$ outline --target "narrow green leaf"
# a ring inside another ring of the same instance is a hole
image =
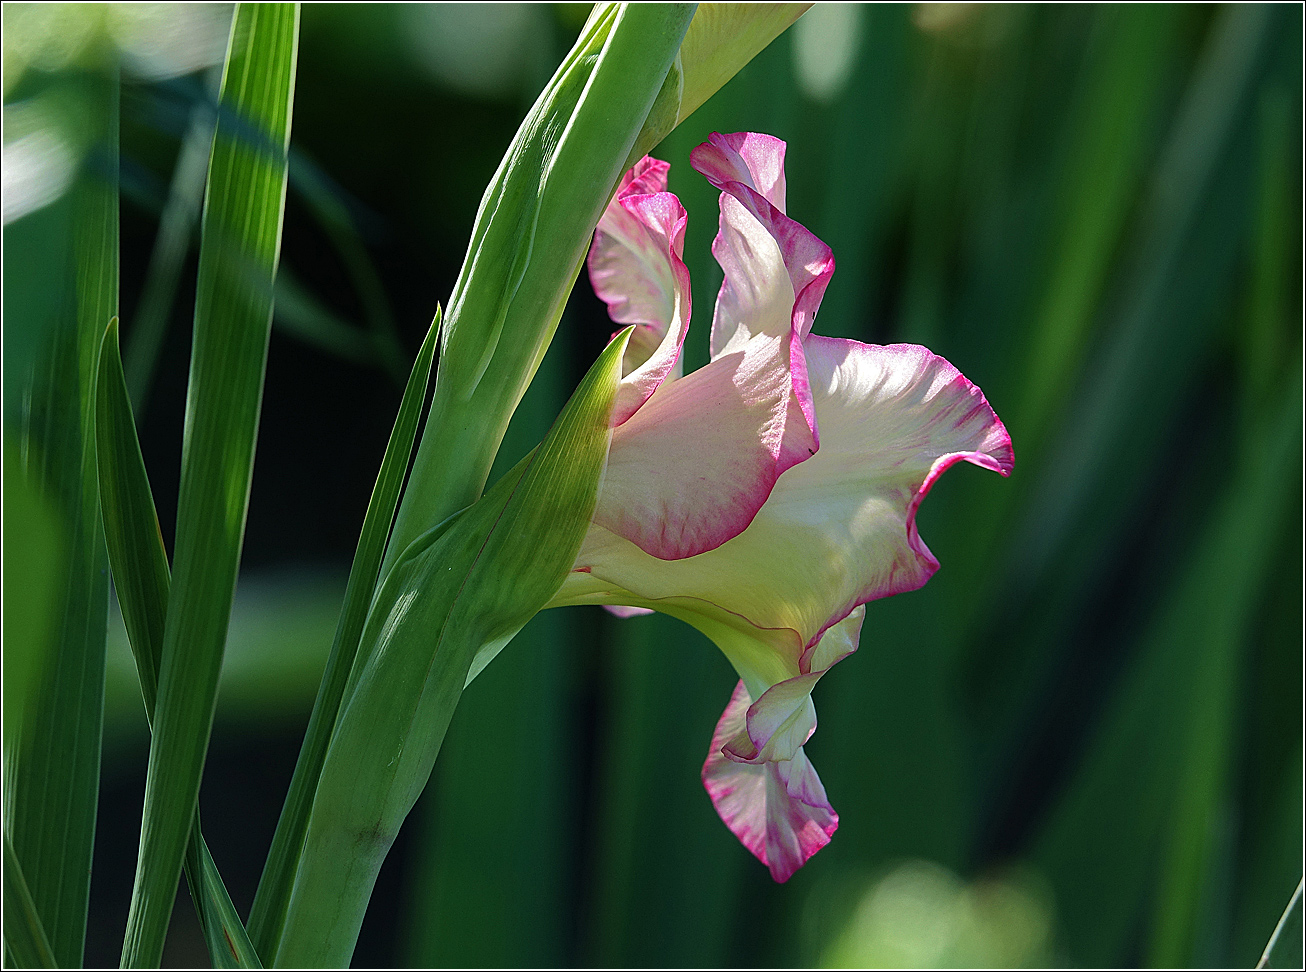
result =
[[[22,968],[58,968],[19,862],[13,849],[7,832],[4,837],[3,888],[3,931],[4,943],[11,953],[15,966]]]
[[[1271,961],[1277,961],[1282,957],[1277,954],[1280,939],[1291,918],[1295,915],[1297,925],[1301,925],[1301,910],[1300,905],[1303,895],[1303,889],[1306,879],[1299,882],[1291,898],[1264,949],[1256,968],[1288,967],[1280,963],[1276,965],[1271,965]],[[1300,930],[1297,937],[1300,942]],[[1300,958],[1300,949],[1297,954]]]
[[[148,721],[153,725],[170,582],[168,566],[154,502],[138,440],[124,370],[118,350],[118,330],[116,317],[107,328],[101,347],[97,386],[96,431],[102,507],[109,559],[130,644],[136,663]],[[185,860],[186,877],[213,960],[218,967],[259,967],[258,959],[202,838],[197,811]]]
[[[400,493],[405,478],[428,385],[442,317],[439,309],[420,350],[407,384],[367,510],[351,570],[332,648],[278,825],[250,915],[249,929],[260,955],[276,954],[318,780],[372,599]]]
[[[18,739],[6,740],[6,827],[59,966],[82,965],[99,783],[107,619],[107,564],[100,519],[94,436],[95,363],[101,331],[117,311],[119,254],[117,182],[118,82],[115,75],[90,75],[78,89],[101,129],[94,133],[95,151],[72,196],[72,277],[65,307],[46,336],[31,388],[31,411],[25,446],[28,480],[51,501],[60,516],[67,540],[67,568],[60,580],[54,616],[56,630],[40,684],[26,711]]]
[[[96,395],[97,459],[106,542],[117,595],[135,661],[148,720],[153,721],[169,588],[169,569],[152,493],[139,444],[125,375],[118,349],[118,319],[110,320],[101,344]]]
[[[426,783],[462,689],[554,594],[574,561],[592,515],[611,437],[610,416],[629,327],[605,350],[560,415],[543,443],[450,525],[438,527],[411,543],[382,582],[367,621],[348,696],[336,724],[314,801],[276,964],[311,967],[349,962],[377,873],[399,828]]]
[[[172,584],[167,610],[139,856],[123,954],[124,966],[157,966],[161,954],[194,814],[211,729],[227,628],[243,540],[272,313],[272,288],[279,256],[298,35],[299,7],[286,4],[240,4],[234,17],[209,171],[202,234]]]
[[[263,968],[262,964],[250,940],[202,835],[198,809],[194,817],[184,863],[186,877],[211,957],[216,968]]]
[[[132,403],[136,413],[144,414],[185,259],[191,245],[194,225],[200,212],[213,133],[212,105],[204,100],[192,106],[190,120],[173,173],[168,196],[161,218],[124,362]],[[206,74],[211,79],[207,86],[216,95],[216,77]]]
[[[586,649],[570,632],[571,610],[539,613],[514,639],[509,663],[491,666],[462,697],[439,755],[439,770],[415,814],[421,816],[422,839],[406,865],[413,877],[404,905],[407,932],[406,964],[413,967],[548,967],[568,965],[568,890],[572,883],[569,825],[580,813],[581,793],[565,781],[580,768],[569,716],[575,693],[572,674],[580,675],[577,655]],[[574,317],[570,310],[511,422],[491,476],[496,481],[541,442],[564,403],[569,385]]]

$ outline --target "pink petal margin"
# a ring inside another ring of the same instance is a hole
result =
[[[643,404],[676,367],[691,315],[690,277],[682,256],[687,218],[685,211],[676,195],[665,191],[669,164],[646,156],[624,175],[617,192],[600,219],[587,260],[588,273],[595,293],[607,304],[609,316],[617,325],[637,324],[626,351],[622,383],[614,407],[613,426],[623,423]]]
[[[785,419],[792,405],[788,367],[774,354],[775,342],[759,342],[742,352],[725,355],[683,378],[665,382],[648,401],[615,430],[594,522],[638,546],[646,554],[661,560],[682,560],[713,550],[742,533],[764,505],[782,471],[797,463],[787,457],[796,436]],[[805,436],[807,428],[799,418],[796,424]],[[803,460],[815,450],[801,449]]]
[[[655,612],[651,609],[641,607],[620,605],[603,605],[604,609],[617,618],[623,619],[654,614]]]
[[[838,825],[838,816],[830,805],[818,776],[800,747],[792,760],[755,764],[739,763],[727,758],[722,751],[726,744],[743,730],[751,699],[741,679],[717,726],[709,754],[701,772],[704,785],[723,822],[762,863],[767,865],[774,880],[784,882],[818,850],[828,844]]]
[[[630,195],[621,199],[620,204],[641,227],[671,276],[673,292],[667,296],[670,310],[666,319],[653,322],[662,331],[657,337],[658,342],[646,359],[622,379],[614,407],[613,426],[624,423],[646,402],[668,376],[678,361],[691,318],[691,285],[689,272],[683,261],[683,248],[688,216],[678,198],[670,192],[657,192],[652,194]],[[625,324],[616,315],[610,313],[614,321]]]
[[[668,184],[669,163],[646,155],[622,176],[615,194],[616,199],[631,194],[643,194],[666,191]]]
[[[810,331],[835,268],[832,250],[806,227],[785,215],[784,141],[757,133],[714,134],[691,152],[691,165],[721,191],[721,228],[711,248],[726,275],[718,294],[712,329],[711,346],[714,357],[724,349],[739,326],[747,326],[748,315],[731,280],[733,266],[746,255],[732,252],[724,225],[733,217],[727,197],[743,207],[777,243],[795,296],[790,316],[789,353],[794,404],[810,432],[810,445],[799,435],[781,459],[781,472],[812,454],[809,449],[819,448],[819,434],[802,343]]]
[[[772,684],[746,711],[745,728],[722,748],[723,755],[736,762],[753,763],[789,760],[809,740],[816,728],[816,714],[810,696],[817,683],[833,666],[856,651],[865,614],[864,605],[857,605],[842,618],[823,627],[803,651],[799,659],[800,675]]]
[[[829,247],[804,226],[785,215],[783,163],[785,143],[778,139],[753,133],[736,133],[728,135],[713,133],[709,140],[691,151],[691,166],[705,176],[712,185],[734,198],[764,226],[780,248],[795,294],[793,325],[800,339],[810,331],[825,290],[834,271],[834,257]],[[714,327],[714,349],[718,346]]]
[[[962,460],[1008,477],[1014,469],[1014,453],[1010,434],[979,388],[947,360],[921,346],[908,344],[868,345],[854,340],[810,334],[804,344],[809,360],[817,362],[818,375],[831,367],[830,362],[855,358],[903,361],[917,376],[928,378],[926,400],[955,403],[950,407],[941,408],[930,424],[946,434],[968,440],[971,447],[938,455],[908,502],[905,521],[906,536],[912,560],[898,564],[886,583],[869,584],[836,610],[807,645],[809,651],[823,639],[825,633],[863,603],[919,589],[938,571],[940,563],[919,535],[916,518],[919,507],[943,473]],[[881,364],[869,370],[881,370]]]
[[[707,141],[691,151],[691,165],[720,189],[728,182],[739,182],[758,192],[772,205],[783,213],[786,209],[786,188],[784,162],[787,145],[783,140],[763,133],[741,132],[729,134],[712,133]]]

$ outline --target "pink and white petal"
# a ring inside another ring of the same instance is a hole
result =
[[[791,325],[799,339],[809,332],[835,264],[830,249],[811,232],[784,214],[783,141],[749,132],[714,136],[691,152],[691,165],[722,191],[720,229],[712,250],[727,275],[718,297],[712,332],[713,355],[763,329],[782,334],[782,327]],[[773,253],[758,246],[754,235],[741,230],[746,219],[730,207],[727,196],[756,220],[762,230],[773,239],[787,273],[794,297],[781,323],[774,307],[760,300],[746,278],[749,265],[758,255],[763,256],[759,270],[772,272]]]
[[[616,191],[615,198],[633,194],[643,194],[667,191],[670,163],[646,155],[622,175]]]
[[[619,424],[627,420],[666,379],[679,379],[681,372],[681,349],[690,323],[692,298],[689,272],[682,259],[687,216],[677,197],[668,191],[654,194],[628,196],[621,203],[645,228],[646,236],[656,243],[659,275],[662,285],[672,287],[664,296],[665,316],[655,323],[662,333],[657,346],[646,350],[641,346],[633,358],[628,346],[623,377],[614,407],[613,423]]]
[[[667,319],[672,283],[658,245],[650,239],[638,213],[632,213],[623,203],[628,197],[666,192],[668,163],[646,156],[624,174],[616,192],[600,218],[588,260],[591,281],[597,294],[607,303],[613,320],[621,324],[643,324],[656,330],[658,321]]]
[[[838,662],[856,650],[865,611],[864,605],[858,605],[844,618],[826,628],[805,648],[799,658],[800,675],[788,678],[767,688],[748,710],[745,731],[724,747],[726,757],[742,762],[779,761],[792,759],[816,730],[817,720],[811,694],[819,680]],[[743,666],[750,676],[755,674]]]
[[[856,651],[865,614],[865,605],[857,605],[847,616],[831,624],[808,644],[799,661],[799,669],[805,674],[820,674],[826,672],[836,663]]]
[[[606,610],[615,617],[622,619],[628,619],[633,617],[650,615],[656,613],[651,609],[637,606],[615,605],[602,605]]]
[[[831,250],[801,225],[787,217],[755,191],[737,182],[728,182],[720,198],[720,224],[712,249],[725,274],[715,307],[711,343],[712,358],[728,355],[762,338],[781,342],[781,353],[788,366],[792,389],[788,424],[794,436],[791,454],[795,461],[803,461],[802,450],[816,451],[819,436],[802,346],[835,267]]]
[[[717,298],[710,351],[713,358],[741,347],[756,335],[765,334],[777,338],[787,338],[792,330],[792,317],[796,294],[779,245],[763,223],[734,197],[724,193],[720,197],[719,231],[712,245],[712,251],[725,275]]]
[[[598,226],[588,260],[590,279],[597,295],[608,304],[610,318],[616,323],[638,325],[626,350],[622,381],[614,408],[613,424],[620,424],[635,412],[678,365],[681,346],[689,325],[691,301],[690,278],[682,257],[687,216],[676,195],[666,192],[623,194],[610,204]]]
[[[723,352],[762,331],[775,334],[792,332],[798,342],[810,331],[835,266],[832,250],[801,224],[784,215],[754,191],[738,183],[727,183],[720,200],[721,217],[711,251],[726,274],[715,307],[712,337],[712,354]],[[788,290],[780,283],[787,277]]]
[[[701,772],[702,781],[714,806],[725,825],[763,864],[767,864],[767,772],[764,766],[736,762],[724,757],[722,748],[743,730],[746,712],[751,701],[744,683],[740,680],[716,727],[708,755]]]
[[[761,133],[741,132],[728,134],[712,133],[707,142],[696,147],[691,153],[691,165],[720,189],[727,182],[739,182],[758,192],[772,205],[783,213],[785,209],[786,186],[784,168],[786,143],[779,138]]]
[[[653,600],[644,599],[608,581],[594,576],[587,567],[579,566],[571,570],[545,608],[582,605],[625,605],[649,609],[679,619],[696,628],[717,645],[739,674],[749,692],[761,697],[769,687],[799,674],[798,661],[804,650],[795,631],[788,629],[759,629],[742,618],[701,599],[690,596]],[[603,549],[611,545],[630,547],[629,542],[601,527],[592,526],[577,561],[604,559]]]
[[[616,420],[620,425],[614,439],[596,521],[659,559],[681,559],[709,551],[745,529],[782,472],[812,456],[819,448],[802,347],[789,323],[795,303],[789,277],[775,239],[732,198],[724,196],[723,227],[739,230],[730,254],[753,253],[727,280],[728,285],[748,286],[754,308],[769,307],[779,315],[774,327],[762,328],[721,354],[696,374],[662,386],[671,349],[669,331],[658,354],[625,379],[618,396]],[[632,252],[629,246],[602,250],[596,237],[595,260]],[[665,226],[654,213],[642,213],[641,226]],[[631,196],[622,203],[634,207],[643,201],[673,196]],[[685,272],[683,305],[688,303],[688,276]],[[675,256],[674,246],[660,251]]]
[[[828,844],[839,824],[839,817],[830,804],[818,775],[801,748],[792,760],[765,764],[768,771],[768,788],[767,863],[774,881],[784,882],[820,849]]]
[[[754,764],[736,762],[723,756],[722,748],[742,730],[751,700],[742,680],[738,685],[717,726],[702,772],[703,783],[723,822],[758,859],[768,866],[774,879],[783,882],[830,839],[839,821],[812,766],[800,748],[792,760]]]
[[[810,335],[805,344],[815,404],[822,431],[822,447],[816,455],[784,472],[747,529],[715,549],[685,560],[661,561],[647,555],[639,547],[593,528],[577,562],[590,570],[595,580],[631,592],[642,604],[677,603],[710,605],[718,618],[741,618],[741,628],[762,632],[793,631],[798,646],[789,676],[800,674],[800,656],[821,634],[849,617],[858,604],[922,586],[939,566],[917,533],[914,514],[943,469],[964,460],[1007,475],[1012,467],[1011,439],[980,391],[946,361],[917,346],[873,346]],[[812,655],[807,660],[807,672],[823,668]]]
[[[817,721],[811,693],[821,675],[817,674],[791,678],[770,687],[748,708],[745,732],[731,740],[723,749],[727,758],[742,762],[770,762],[792,759],[816,729]]]
[[[790,371],[779,342],[760,338],[741,350],[719,357],[691,375],[661,385],[653,396],[615,430],[594,522],[631,541],[647,554],[662,560],[678,560],[710,551],[746,529],[784,470],[812,455],[816,447],[801,416],[795,417]]]

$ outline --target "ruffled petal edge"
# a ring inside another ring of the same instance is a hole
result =
[[[703,783],[721,819],[751,853],[767,866],[774,880],[784,882],[831,839],[839,820],[811,763],[800,747],[791,760],[742,764],[723,755],[724,744],[742,729],[751,700],[744,683],[740,680],[716,728],[711,748],[702,770]]]

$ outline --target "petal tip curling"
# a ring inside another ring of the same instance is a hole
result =
[[[750,852],[767,866],[775,881],[784,882],[818,851],[828,843],[838,826],[838,816],[830,805],[817,774],[801,748],[789,760],[754,763],[739,762],[724,751],[743,730],[751,699],[742,680],[737,686],[717,726],[710,751],[702,770],[703,783],[722,821]]]
[[[682,258],[687,216],[677,196],[665,191],[636,192],[632,190],[665,185],[665,164],[636,175],[638,167],[627,174],[633,179],[609,205],[597,227],[587,261],[590,282],[597,296],[607,304],[609,316],[617,324],[637,324],[623,363],[623,376],[613,417],[614,427],[627,421],[677,367],[691,312],[690,279]]]
[[[896,507],[897,524],[881,545],[883,567],[843,607],[921,588],[940,566],[919,535],[915,518],[921,503],[945,470],[962,460],[1008,476],[1014,463],[1010,436],[979,388],[945,359],[923,347],[909,344],[873,345],[812,334],[804,342],[824,431],[831,433],[831,456],[841,451],[861,457],[861,469],[878,468],[887,480],[897,480],[896,495],[886,510]]]
[[[762,133],[742,132],[725,134],[713,132],[707,141],[691,151],[691,166],[719,189],[724,189],[727,183],[739,183],[756,191],[783,213],[785,209],[786,188],[784,162],[787,145],[782,139]]]
[[[627,195],[659,192],[667,190],[670,163],[646,155],[632,166],[622,177],[617,187],[616,198],[621,198]]]

